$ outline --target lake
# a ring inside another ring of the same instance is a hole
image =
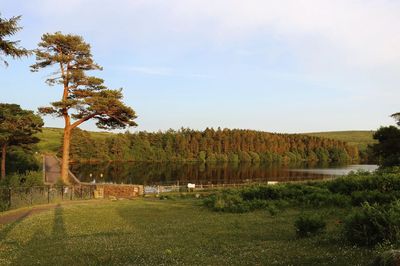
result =
[[[121,163],[112,162],[108,163],[83,163],[71,165],[71,170],[80,181],[87,182],[105,183],[128,184],[159,185],[164,185],[177,184],[184,185],[188,183],[203,184],[232,184],[275,181],[281,182],[286,181],[317,180],[332,178],[336,176],[345,175],[353,171],[372,171],[376,170],[378,166],[374,165],[314,165],[301,164],[285,166],[284,165],[259,163],[213,163],[209,164],[191,163],[155,163],[127,162]]]

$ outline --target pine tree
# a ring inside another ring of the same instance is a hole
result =
[[[10,56],[15,59],[15,58],[19,58],[30,55],[32,52],[24,48],[18,46],[20,41],[14,41],[6,39],[6,38],[14,35],[23,28],[19,26],[18,27],[18,23],[21,17],[22,16],[14,16],[9,19],[5,19],[0,17],[0,60],[3,61],[6,66],[8,66],[8,62],[1,56],[1,54],[5,56]]]
[[[63,181],[68,184],[69,154],[71,131],[86,121],[92,119],[97,120],[96,124],[99,128],[106,129],[119,129],[137,125],[134,121],[136,117],[135,113],[133,109],[123,104],[122,99],[122,90],[111,90],[106,87],[103,80],[97,77],[86,75],[89,70],[101,70],[100,66],[94,62],[91,52],[91,48],[89,44],[85,42],[81,36],[58,32],[51,34],[48,33],[43,35],[37,49],[34,52],[36,56],[36,63],[30,67],[33,73],[46,68],[56,68],[56,70],[46,81],[50,86],[57,85],[62,85],[62,95],[61,100],[51,103],[51,106],[39,108],[39,111],[43,114],[49,114],[64,118],[65,125],[64,130],[61,175]]]
[[[8,104],[0,103],[0,135],[1,155],[2,153],[1,162],[1,178],[4,178],[6,174],[6,155],[8,147],[13,146],[19,146],[36,143],[40,140],[33,134],[40,132],[43,125],[42,119],[31,111],[27,110],[23,110],[19,105],[15,104]]]

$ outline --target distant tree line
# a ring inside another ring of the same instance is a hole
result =
[[[283,163],[304,161],[323,162],[338,162],[359,161],[359,155],[358,148],[341,141],[297,134],[281,134],[262,132],[250,130],[208,129],[201,131],[182,129],[178,131],[171,130],[153,133],[145,132],[117,134],[106,137],[94,137],[88,132],[78,129],[73,130],[70,149],[72,161],[155,161],[159,162],[168,161],[226,162],[279,162]]]

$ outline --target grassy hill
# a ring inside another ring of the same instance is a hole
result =
[[[374,141],[373,136],[374,131],[334,131],[330,132],[325,132],[305,133],[305,135],[307,135],[327,138],[344,141],[351,145],[355,145],[359,147],[360,150],[365,150],[369,144],[371,144],[375,143],[375,139]]]
[[[36,136],[40,139],[40,141],[37,145],[40,151],[46,153],[57,153],[59,150],[61,146],[63,133],[63,129],[61,128],[43,128],[42,132],[37,134]],[[114,133],[106,132],[90,132],[93,138],[105,138],[108,136],[112,135]]]

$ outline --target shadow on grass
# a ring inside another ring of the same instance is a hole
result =
[[[13,265],[32,265],[32,262],[36,260],[39,252],[43,258],[51,256],[51,254],[46,254],[48,244],[53,241],[55,245],[60,245],[60,242],[62,242],[66,235],[66,233],[63,216],[63,210],[61,205],[57,205],[54,211],[54,217],[53,222],[52,233],[50,236],[46,235],[46,230],[42,229],[37,229],[34,233],[30,240],[22,245],[18,243],[12,243],[18,245],[18,251],[16,255],[11,260]],[[6,228],[8,232],[12,230],[15,225],[23,220],[21,218],[19,221],[12,224],[14,226],[11,228]],[[29,214],[28,212],[24,217],[28,216]],[[3,232],[0,233],[2,234],[0,237],[3,237]]]
[[[16,220],[13,222],[7,225],[6,225],[4,229],[0,231],[0,238],[1,242],[6,241],[6,239],[8,235],[18,224],[22,223],[23,220],[30,215],[31,211],[29,211],[25,213]]]
[[[53,230],[52,232],[53,238],[59,238],[57,239],[63,238],[66,236],[66,232],[65,227],[63,216],[63,210],[59,203],[55,209],[54,213],[54,217]]]

